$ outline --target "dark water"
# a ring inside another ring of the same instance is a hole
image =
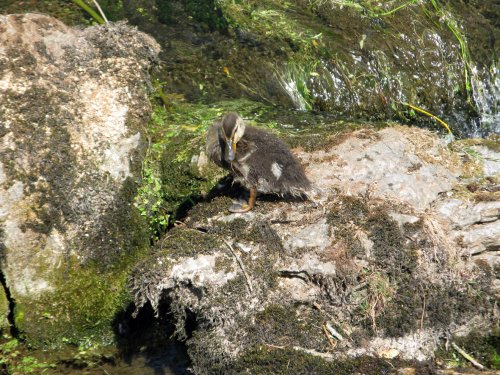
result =
[[[159,317],[155,317],[154,311],[148,303],[143,307],[136,318],[132,317],[132,306],[118,316],[116,320],[116,344],[108,348],[100,348],[93,352],[89,349],[84,353],[76,351],[74,347],[69,347],[64,350],[41,352],[27,352],[26,355],[35,356],[39,363],[57,364],[55,368],[45,370],[44,374],[53,375],[59,374],[68,375],[182,375],[192,374],[188,370],[190,363],[185,344],[172,339],[174,328],[170,320],[169,307],[167,301],[161,305]]]
[[[138,353],[126,358],[114,359],[98,365],[91,367],[78,368],[78,366],[72,365],[61,365],[45,374],[79,375],[83,374],[96,375],[177,375],[191,374],[187,369],[189,362],[184,347],[178,343],[173,342],[162,351],[154,355],[150,355]]]

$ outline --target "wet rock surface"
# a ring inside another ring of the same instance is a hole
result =
[[[230,371],[234,373],[276,373],[289,366],[299,372],[312,367],[318,373],[360,370],[364,356],[414,362],[432,359],[441,339],[480,331],[486,333],[491,329],[498,313],[495,303],[499,290],[496,278],[499,266],[498,247],[499,208],[495,193],[490,201],[475,200],[473,196],[460,196],[461,186],[469,183],[467,158],[446,145],[435,135],[426,131],[402,127],[379,130],[363,130],[341,135],[327,147],[311,152],[297,151],[309,177],[321,192],[313,202],[258,197],[256,208],[248,214],[228,214],[231,198],[216,192],[191,210],[187,218],[158,242],[151,258],[137,267],[130,284],[138,309],[149,303],[156,310],[161,301],[169,300],[178,338],[186,340],[194,372],[200,374]],[[375,359],[366,373],[382,373]],[[477,259],[476,254],[489,253],[488,263]],[[475,176],[485,175],[482,163]]]
[[[15,324],[33,344],[48,344],[58,340],[78,340],[102,329],[111,334],[110,320],[126,299],[123,287],[127,267],[132,257],[149,243],[141,219],[132,204],[144,149],[144,133],[151,109],[145,89],[149,70],[160,48],[153,39],[124,24],[102,27],[91,27],[84,30],[68,27],[56,19],[39,14],[0,16],[0,198],[0,263],[5,282],[16,304]],[[92,328],[87,321],[98,322]]]

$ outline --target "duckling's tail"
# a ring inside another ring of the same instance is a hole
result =
[[[321,205],[327,201],[331,195],[332,191],[329,190],[331,189],[323,189],[318,187],[311,184],[310,188],[302,193],[304,197],[305,197],[312,202],[316,204],[320,204]]]

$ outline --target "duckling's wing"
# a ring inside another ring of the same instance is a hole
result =
[[[247,135],[249,139],[257,148],[248,159],[250,167],[249,180],[254,180],[259,181],[259,190],[265,192],[272,192],[280,194],[285,194],[300,195],[310,188],[311,184],[307,178],[299,161],[290,150],[288,145],[272,134],[257,128],[251,128]]]

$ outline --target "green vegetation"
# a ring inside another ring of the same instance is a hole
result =
[[[0,340],[0,369],[6,371],[6,374],[44,374],[47,370],[55,367],[54,364],[42,362],[36,358],[25,353],[25,347],[16,339],[11,339],[2,343]]]
[[[472,98],[471,71],[471,58],[465,35],[461,30],[461,26],[457,20],[450,11],[446,10],[444,6],[440,4],[440,0],[429,0],[432,5],[434,12],[427,10],[424,6],[424,10],[430,17],[434,16],[440,23],[444,23],[446,27],[450,30],[460,45],[460,53],[464,66],[463,71],[467,95],[469,102]]]
[[[467,111],[473,111],[470,101],[471,95],[470,73],[471,61],[466,40],[458,19],[439,0],[419,1],[415,0],[383,2],[343,0],[335,1],[313,0],[307,2],[309,6],[305,8],[292,1],[241,1],[219,0],[218,4],[230,28],[243,31],[271,49],[279,50],[281,56],[277,62],[271,61],[275,76],[296,107],[307,110],[318,109],[345,115],[368,116],[375,119],[385,112],[406,122],[419,122],[427,124],[430,120],[415,116],[416,109],[429,108],[431,112],[438,112],[439,105],[434,98],[446,96]],[[449,80],[458,80],[463,65],[463,96],[461,83],[450,89],[444,81],[430,80],[422,84],[422,79],[416,81],[411,72],[395,68],[386,44],[408,51],[415,56],[423,56],[408,65],[415,65],[414,70],[430,63],[424,52],[425,48],[453,49],[453,39],[458,42],[460,51],[455,59],[442,63],[450,65],[432,69],[448,69]],[[376,69],[366,66],[363,58],[356,62],[346,48],[355,51],[358,43],[363,50],[367,29],[372,29],[376,33],[370,36],[369,52],[380,44],[379,52],[374,52],[370,60],[377,65]],[[418,18],[427,26],[417,30],[407,30],[407,18]],[[341,30],[352,29],[352,35],[340,34],[335,26],[325,27],[324,22],[338,25]],[[426,115],[435,120],[449,131],[449,124],[426,111]],[[425,86],[425,93],[416,92],[413,86]],[[428,39],[424,30],[430,30],[437,35]],[[402,108],[398,108],[402,98],[407,104]],[[366,103],[374,101],[375,106],[367,107]],[[469,100],[468,104],[458,103],[463,99]],[[346,17],[351,17],[351,24],[347,25]],[[247,91],[259,92],[251,87]],[[395,88],[402,91],[396,95]],[[342,13],[344,7],[350,11]]]
[[[10,324],[8,320],[9,308],[9,302],[3,286],[0,283],[0,336],[6,334],[8,334],[10,330]],[[0,240],[2,239],[1,230],[0,231]]]
[[[322,331],[322,327],[326,322],[326,320],[319,311],[307,308],[294,306],[270,305],[263,311],[255,315],[255,323],[250,329],[249,333],[257,343],[289,347],[297,346],[310,349],[314,349],[320,352],[326,352],[331,348],[326,336]]]
[[[104,24],[105,22],[106,21],[83,0],[72,0],[74,3],[80,7],[92,17],[96,22],[100,24]]]
[[[462,337],[454,337],[449,340],[454,342],[468,354],[481,364],[487,368],[493,370],[500,370],[500,327],[497,326],[491,333],[485,335],[481,332],[474,332]],[[470,363],[462,356],[453,349],[450,345],[447,350],[443,345],[436,353],[436,358],[446,364],[447,368],[470,368]]]
[[[200,254],[211,254],[222,245],[221,241],[217,239],[217,237],[209,233],[205,233],[192,229],[173,228],[168,233],[161,241],[159,245],[160,248],[168,258],[173,258],[194,257]]]
[[[147,158],[145,162],[143,162],[141,183],[134,201],[134,204],[148,223],[150,235],[153,239],[158,239],[160,233],[163,233],[169,225],[170,214],[166,212],[166,207],[164,206],[165,194],[162,188],[161,181],[158,170],[155,170],[151,159]]]
[[[314,98],[308,86],[309,80],[316,74],[315,69],[315,63],[308,64],[306,63],[298,63],[293,61],[288,63],[284,69],[284,74],[282,75],[277,71],[276,73],[284,90],[289,92],[299,109],[313,110]]]

